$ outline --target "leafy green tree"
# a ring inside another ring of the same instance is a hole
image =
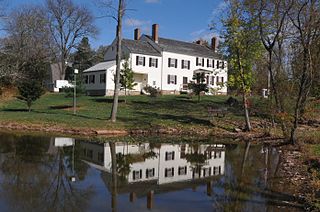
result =
[[[41,84],[38,80],[24,80],[18,87],[18,88],[20,96],[18,98],[26,102],[28,109],[29,113],[31,111],[31,107],[34,101],[35,101],[38,99],[44,94],[44,90],[42,85]]]
[[[249,15],[250,11],[246,11],[243,6],[243,1],[228,0],[228,5],[229,4],[227,17],[223,21],[223,35],[224,41],[223,46],[229,59],[230,71],[229,80],[228,84],[238,90],[242,94],[244,113],[246,125],[246,130],[250,131],[252,128],[250,123],[249,112],[248,96],[251,92],[251,88],[254,80],[253,75],[253,71],[254,61],[259,58],[262,53],[262,45],[259,39],[259,34],[255,23],[257,20],[247,18],[252,16]]]
[[[194,94],[198,96],[198,102],[200,102],[200,94],[203,92],[208,92],[208,87],[206,83],[205,82],[205,73],[195,73],[192,79],[196,81],[188,84],[188,88],[192,90]]]
[[[122,63],[122,68],[120,72],[120,81],[121,87],[125,92],[125,96],[127,95],[127,91],[133,90],[134,86],[138,85],[137,84],[134,79],[133,74],[133,70],[130,68],[129,63],[127,58],[123,64]]]

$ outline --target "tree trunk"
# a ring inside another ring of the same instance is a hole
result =
[[[117,20],[118,22],[116,35],[117,41],[117,45],[116,64],[116,68],[115,83],[115,87],[113,99],[113,103],[111,113],[111,120],[112,122],[116,122],[116,119],[118,107],[118,99],[119,97],[120,83],[121,57],[122,53],[121,51],[122,31],[122,27],[123,7],[124,5],[123,0],[119,0],[118,14],[118,18]]]
[[[252,129],[250,121],[248,106],[248,102],[247,95],[244,91],[243,93],[243,97],[244,111],[246,126],[246,131],[251,131]]]

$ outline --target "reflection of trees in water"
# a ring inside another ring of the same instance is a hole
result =
[[[7,149],[6,156],[1,166],[2,174],[2,188],[5,194],[2,198],[6,199],[13,210],[36,211],[40,211],[46,209],[51,211],[82,210],[86,207],[87,203],[86,199],[91,193],[90,188],[80,189],[76,188],[69,180],[70,156],[65,155],[64,149],[60,148],[53,156],[48,155],[47,152],[49,145],[48,139],[40,138],[36,140],[32,137],[22,137],[11,140],[10,143],[1,143],[1,150]]]
[[[202,168],[205,164],[207,160],[208,159],[206,154],[200,152],[200,149],[201,145],[199,144],[194,144],[190,145],[191,149],[191,153],[186,153],[185,156],[186,160],[192,165],[190,167],[193,172],[194,176],[192,177],[200,177]],[[195,176],[195,173],[199,174],[197,175],[199,176]]]

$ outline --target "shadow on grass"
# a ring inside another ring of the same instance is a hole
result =
[[[18,109],[13,109],[5,108],[7,109],[3,109],[0,111],[9,112],[29,112],[28,109],[20,109],[22,108]],[[33,110],[30,111],[33,112]]]
[[[30,113],[30,114],[33,113],[43,114],[52,115],[57,115],[66,116],[79,117],[87,119],[96,120],[106,121],[110,119],[108,118],[103,118],[95,117],[84,115],[78,113],[75,115],[72,113],[62,113],[51,111],[41,111],[32,109]],[[25,112],[29,113],[30,112],[26,109],[3,109],[0,111],[9,112]],[[58,108],[60,109],[64,109],[72,107],[73,106],[68,106],[65,108]],[[48,107],[52,109],[54,108],[50,107]],[[57,107],[56,106],[53,106],[53,107]],[[60,107],[61,106],[57,106],[58,107]]]
[[[195,124],[205,126],[211,126],[211,122],[209,120],[197,118],[187,115],[181,115],[165,114],[161,114],[149,112],[137,112],[137,115],[140,115],[147,118],[148,119],[155,119],[166,120],[170,120],[185,124]]]
[[[105,98],[93,98],[89,100],[99,103],[113,103],[113,99]],[[121,103],[126,101],[122,99],[119,99],[118,102]]]

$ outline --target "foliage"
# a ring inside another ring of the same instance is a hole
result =
[[[188,84],[188,88],[192,90],[193,93],[198,96],[198,102],[200,102],[200,96],[202,92],[208,92],[209,89],[208,88],[207,84],[205,84],[205,73],[196,73],[195,75],[194,73],[193,80],[196,82],[192,82]]]
[[[89,39],[88,37],[84,37],[81,41],[79,45],[77,46],[76,51],[73,56],[73,61],[74,59],[73,65],[74,63],[73,68],[75,68],[79,70],[79,74],[81,75],[83,71],[89,68],[94,65],[93,62],[94,54],[89,43]]]
[[[148,85],[144,87],[143,90],[144,90],[151,95],[149,96],[151,97],[157,97],[161,95],[161,94],[160,90]]]
[[[133,75],[133,70],[130,68],[129,63],[127,58],[122,65],[123,68],[121,69],[120,74],[120,78],[121,90],[122,88],[125,92],[125,95],[127,95],[127,90],[133,90],[134,86],[138,85],[136,84]]]
[[[41,97],[44,94],[44,90],[42,86],[39,81],[35,80],[28,80],[21,82],[21,83],[18,87],[19,92],[20,96],[18,98],[26,102],[29,112],[31,111],[31,107],[34,101],[35,101]]]
[[[82,81],[81,80],[77,80],[76,93],[76,95],[77,97],[82,96],[86,93],[86,90],[84,85]],[[62,92],[64,92],[66,97],[73,97],[74,93],[74,88],[72,87],[63,87],[62,90]]]

